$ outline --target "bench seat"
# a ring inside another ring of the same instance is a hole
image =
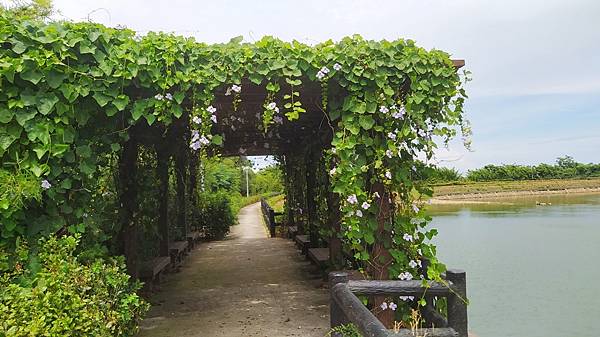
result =
[[[298,231],[298,230],[297,226],[288,226],[287,230],[288,238],[293,239],[294,239]]]
[[[169,248],[172,266],[174,267],[181,263],[186,252],[188,245],[188,241],[175,241],[175,242],[170,243]]]
[[[143,263],[141,267],[140,274],[140,279],[146,283],[145,287],[152,291],[154,285],[160,283],[160,279],[162,274],[166,271],[169,266],[171,262],[171,258],[168,256],[160,256],[152,259]]]
[[[311,245],[310,239],[308,235],[297,235],[296,234],[295,239],[296,244],[300,250],[301,250],[303,255],[307,255],[309,246]]]
[[[308,255],[309,259],[315,263],[319,268],[324,269],[328,267],[330,257],[329,252],[329,248],[311,248],[309,249],[308,250]]]

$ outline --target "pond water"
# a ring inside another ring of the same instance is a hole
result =
[[[439,235],[434,240],[438,247],[438,257],[451,268],[465,269],[467,273],[467,290],[469,301],[469,327],[480,337],[598,337],[600,320],[600,195],[541,196],[494,200],[503,203],[460,205],[437,205],[428,207],[433,218],[432,225],[439,229]],[[552,204],[543,206],[536,205],[536,201]]]

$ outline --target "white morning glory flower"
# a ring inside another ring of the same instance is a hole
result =
[[[380,112],[385,114],[389,112],[389,109],[385,106],[381,106],[379,110]]]
[[[417,251],[418,254],[422,256],[423,255],[421,250],[420,247]]]
[[[380,307],[382,310],[386,310],[388,307],[387,303],[385,302],[383,302],[380,306]]]
[[[194,142],[198,140],[200,135],[199,136],[199,131],[197,130],[193,130],[192,133],[192,137],[191,141]]]
[[[212,115],[211,118],[211,120],[213,123],[217,123],[217,117],[216,115]]]
[[[387,135],[389,139],[390,138],[392,140],[396,140],[397,135],[395,133],[391,132],[390,131]]]
[[[324,74],[327,74],[331,71],[325,66],[323,67],[322,67],[320,71]]]
[[[161,94],[157,94],[153,97],[156,99],[160,101],[162,101],[164,98],[165,97]]]
[[[393,302],[390,302],[389,307],[392,311],[395,311],[397,309],[397,305]]]
[[[363,214],[361,210],[359,209],[360,210],[356,210],[355,214],[357,215],[355,216],[362,217],[363,217]]]
[[[404,114],[400,112],[396,112],[392,114],[393,118],[398,119],[399,119],[403,118]]]
[[[412,207],[413,211],[416,213],[420,212],[419,211],[419,207],[415,204],[413,202]]]
[[[331,152],[334,154],[336,154],[336,150],[337,152],[336,148],[331,148]]]
[[[198,116],[194,116],[192,120],[195,124],[201,124],[201,118]]]
[[[48,190],[52,186],[48,180],[44,179],[43,181],[42,179],[41,186],[44,190]]]
[[[276,107],[276,103],[274,102],[272,102],[268,104],[267,107],[268,110],[274,110]]]
[[[167,93],[165,96],[166,99],[170,101],[174,98],[173,97],[171,93]]]
[[[408,267],[415,268],[419,265],[415,260],[411,260],[408,265],[410,266]]]
[[[401,280],[411,280],[413,279],[413,275],[409,272],[407,271],[402,273],[397,277]]]
[[[196,151],[197,150],[201,147],[201,145],[199,141],[194,141],[196,142],[191,142],[190,144],[190,148]]]
[[[347,199],[347,201],[351,204],[356,204],[358,201],[357,196],[354,194],[350,195]]]
[[[322,71],[318,71],[316,75],[317,79],[322,80],[325,76],[325,75]]]
[[[202,136],[199,141],[201,144],[208,145],[210,142],[211,141],[204,136]]]
[[[211,105],[206,109],[209,113],[214,114],[217,110],[217,109]]]
[[[332,168],[329,172],[330,175],[335,175],[336,173],[336,168],[334,168],[336,167]]]
[[[412,301],[414,300],[414,296],[400,296],[399,298],[403,301]]]
[[[369,203],[365,201],[366,202],[363,202],[361,207],[366,210],[370,208],[370,204]]]
[[[386,150],[385,154],[388,158],[392,158],[393,154],[391,150],[387,149],[389,150]]]
[[[335,63],[333,66],[333,69],[337,71],[341,70],[342,68],[342,67],[339,63]]]
[[[237,93],[240,93],[242,88],[241,87],[240,85],[235,85],[235,84],[231,86],[231,90]]]
[[[392,179],[392,175],[390,171],[386,171],[385,174],[385,176],[386,178],[391,180]]]
[[[413,236],[407,233],[406,232],[403,236],[403,238],[405,241],[412,242],[414,240]]]
[[[377,198],[381,198],[379,193],[376,191],[376,193],[375,191],[373,195]]]

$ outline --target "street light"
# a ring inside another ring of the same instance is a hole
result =
[[[245,172],[246,180],[246,197],[249,197],[249,183],[248,170],[252,169],[250,168],[252,167],[244,166],[242,167]]]

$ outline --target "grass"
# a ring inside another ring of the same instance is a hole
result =
[[[552,191],[568,189],[600,188],[600,178],[591,178],[589,179],[564,179],[542,180],[512,181],[471,182],[458,182],[447,184],[443,184],[433,186],[434,190],[434,196],[444,196],[462,194],[474,194],[485,193],[508,192],[531,191]]]

